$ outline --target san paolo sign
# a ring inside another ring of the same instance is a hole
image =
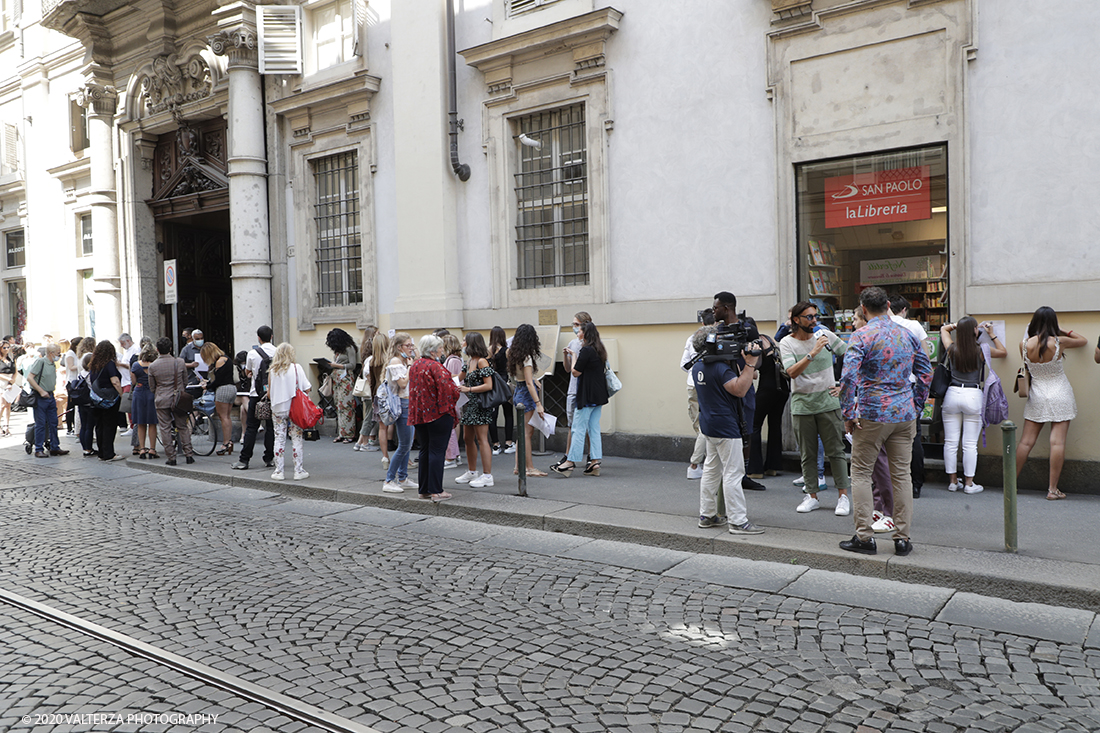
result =
[[[930,166],[920,166],[829,178],[825,179],[825,203],[826,227],[831,229],[851,226],[927,219],[931,217],[930,176]]]

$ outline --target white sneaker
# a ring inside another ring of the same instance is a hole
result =
[[[883,513],[876,509],[872,512],[872,523],[878,522],[886,516]]]
[[[800,476],[792,481],[792,484],[797,487],[801,487],[805,485],[804,477]]]
[[[492,448],[491,452],[493,456],[498,456],[502,454],[503,452],[503,447],[499,446]]]
[[[703,473],[703,469],[701,465],[697,465],[694,469],[690,465],[687,469],[687,479],[692,480],[701,480]]]
[[[284,480],[285,476],[283,471],[276,471],[271,474],[271,478],[275,480]]]
[[[799,513],[808,513],[820,508],[820,502],[815,498],[807,494],[799,505],[796,510]]]
[[[492,474],[481,474],[480,476],[470,481],[469,486],[476,488],[490,487],[494,486],[494,480]]]
[[[309,477],[309,473],[305,471],[298,472],[296,471],[293,476],[293,480],[301,480],[305,479]]]
[[[446,471],[446,469],[457,468],[459,464],[457,458],[452,460],[445,460],[443,467]]]
[[[883,515],[876,521],[872,525],[872,532],[879,533],[890,532],[895,530],[895,525],[891,517]]]
[[[356,452],[358,452],[365,449],[363,445],[359,443],[355,443],[353,446],[352,450]]]
[[[419,487],[418,483],[407,478],[399,483],[399,486],[404,489],[418,489]]]
[[[848,516],[850,513],[850,502],[847,495],[840,495],[834,513],[837,516]]]
[[[948,485],[948,491],[955,492],[961,488],[961,484],[958,482],[954,482]]]
[[[467,484],[472,482],[472,481],[480,476],[479,472],[468,470],[456,478],[455,482],[459,484]]]
[[[387,481],[384,485],[382,491],[388,493],[403,493],[404,491],[401,485],[395,482],[391,482]]]
[[[975,483],[967,486],[963,486],[964,493],[969,494],[974,494],[982,492],[984,489],[984,487]]]
[[[513,442],[513,444],[507,446],[504,450],[504,454],[514,454],[516,451],[516,446]]]
[[[383,456],[381,459],[381,465],[384,467],[388,467],[390,460],[388,456]]]
[[[133,430],[129,428],[119,433],[120,438],[121,437],[128,437],[132,435],[133,431]]]
[[[819,479],[818,486],[820,492],[828,489],[826,481],[823,477]]]

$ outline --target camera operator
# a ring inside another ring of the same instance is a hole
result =
[[[708,326],[698,330],[692,341],[697,353],[705,355],[692,365],[691,372],[699,404],[700,433],[705,436],[706,452],[700,488],[700,528],[720,526],[726,522],[718,509],[717,493],[720,486],[724,488],[725,510],[731,534],[761,534],[764,530],[749,522],[741,481],[745,474],[743,439],[751,420],[743,400],[750,393],[756,366],[759,360],[759,350],[747,344],[741,353],[714,358],[716,342],[721,326]]]
[[[760,336],[755,321],[749,317],[744,317],[743,323],[736,310],[736,296],[728,291],[723,291],[715,294],[712,309],[716,324],[730,326],[741,324],[745,330],[745,338],[749,341],[756,341]],[[747,462],[756,405],[756,389],[751,385],[743,400],[743,405],[746,412],[746,430],[742,437],[745,461]],[[742,489],[747,490],[762,491],[766,489],[764,485],[752,479],[745,475],[741,483]]]

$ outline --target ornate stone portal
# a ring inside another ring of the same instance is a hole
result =
[[[147,114],[156,114],[196,100],[205,99],[211,95],[213,87],[213,76],[209,65],[201,55],[195,54],[181,64],[174,53],[155,57],[152,63],[152,74],[144,77],[141,82],[141,94]]]
[[[177,130],[160,136],[156,143],[153,162],[153,197],[146,202],[153,210],[156,217],[161,218],[196,211],[213,211],[228,208],[229,198],[226,152],[226,121],[220,118],[203,122],[189,121],[177,113],[175,117],[178,126]]]

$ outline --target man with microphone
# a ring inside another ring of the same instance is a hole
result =
[[[835,510],[836,516],[846,516],[852,511],[848,494],[850,487],[848,465],[844,449],[844,428],[839,397],[840,389],[834,381],[833,355],[843,355],[848,345],[833,333],[817,324],[817,307],[809,301],[800,301],[791,309],[791,333],[779,343],[781,361],[792,382],[790,407],[796,438],[799,445],[805,497],[795,510],[801,514],[819,509],[817,464],[819,436],[829,460],[839,496]]]

